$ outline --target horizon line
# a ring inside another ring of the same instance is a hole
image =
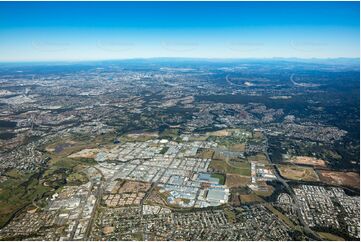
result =
[[[58,62],[65,63],[73,63],[88,62],[109,61],[118,61],[141,60],[163,59],[184,60],[208,60],[212,61],[223,60],[233,61],[242,60],[359,60],[360,62],[360,57],[342,57],[344,56],[336,57],[278,57],[241,57],[237,58],[231,57],[166,57],[168,56],[163,57],[159,56],[160,57],[140,57],[120,58],[98,59],[91,59],[73,60],[69,59],[67,60],[51,60],[53,59],[45,60],[47,59],[41,60],[0,60],[0,64],[15,63],[60,63]]]

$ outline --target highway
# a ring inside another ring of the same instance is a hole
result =
[[[276,164],[272,163],[272,161],[269,156],[267,148],[268,146],[268,139],[266,135],[265,134],[266,143],[264,153],[266,156],[269,162],[274,168],[274,173],[277,178],[278,181],[282,183],[282,185],[286,188],[294,203],[294,206],[296,210],[298,219],[303,227],[304,231],[307,235],[313,239],[318,240],[322,240],[320,236],[311,229],[310,229],[308,225],[304,220],[301,212],[301,208],[300,203],[297,197],[292,189],[289,185],[280,175],[277,169],[275,168]]]
[[[229,78],[229,73],[226,77],[226,80],[228,84],[241,87],[244,87],[244,85],[236,84],[230,81]]]

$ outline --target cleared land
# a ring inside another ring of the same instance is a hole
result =
[[[246,204],[250,204],[255,203],[264,202],[264,200],[255,194],[246,194],[244,195],[240,195],[240,197],[241,203]]]
[[[283,177],[290,180],[294,180],[311,181],[319,181],[319,179],[316,173],[313,168],[309,167],[303,167],[292,165],[278,165],[277,168],[279,171],[282,177]]]
[[[168,206],[167,200],[167,196],[170,195],[166,192],[162,193],[160,193],[159,188],[158,189],[157,187],[153,189],[150,194],[146,199],[144,203],[146,204],[153,205],[158,205],[166,207]]]
[[[259,188],[258,190],[254,191],[255,194],[262,197],[267,197],[272,195],[274,191],[275,190],[273,186],[267,185],[267,183],[263,181],[257,181]]]
[[[358,173],[354,172],[342,172],[334,171],[318,170],[319,174],[320,180],[326,183],[334,185],[340,185],[347,186],[360,189],[360,176]]]
[[[200,149],[197,151],[197,155],[196,156],[200,158],[207,159],[212,159],[214,154],[214,150],[210,149]]]
[[[325,232],[318,232],[318,233],[321,237],[322,238],[326,240],[335,241],[343,241],[346,239],[343,239],[343,238],[333,234]]]
[[[85,149],[75,153],[67,157],[72,158],[87,158],[94,159],[96,156],[100,151],[100,149],[95,148],[93,149]]]
[[[231,151],[238,152],[244,152],[245,150],[245,144],[243,143],[239,143],[241,144],[235,144],[229,147],[230,152]]]
[[[125,181],[122,185],[117,192],[120,193],[140,192],[145,192],[149,190],[151,186],[151,184],[150,183],[134,181]]]
[[[227,187],[232,188],[242,187],[246,187],[251,182],[251,178],[248,176],[243,176],[236,174],[227,174],[226,177],[226,183]]]
[[[326,161],[322,160],[323,159],[318,159],[314,157],[302,156],[293,156],[295,157],[291,157],[288,161],[295,164],[305,165],[320,166],[326,166]]]
[[[214,136],[221,137],[230,136],[231,134],[230,130],[224,129],[226,130],[220,130],[212,132],[209,132],[208,135],[210,136]]]
[[[140,141],[140,142],[155,138],[159,136],[158,132],[143,132],[141,133],[131,133],[121,136],[120,139],[121,142],[131,142]]]
[[[253,136],[254,139],[262,139],[263,137],[263,136],[262,132],[258,131],[254,131]]]

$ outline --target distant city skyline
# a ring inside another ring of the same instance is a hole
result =
[[[360,46],[360,23],[359,2],[0,2],[0,61],[80,61],[143,58],[166,57],[205,58],[324,58],[359,58]]]

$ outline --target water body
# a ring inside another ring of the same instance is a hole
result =
[[[9,140],[17,136],[15,135],[17,134],[10,132],[1,132],[0,135],[0,140]]]
[[[4,120],[0,120],[0,128],[12,128],[16,127],[17,123],[17,122],[10,121]]]

